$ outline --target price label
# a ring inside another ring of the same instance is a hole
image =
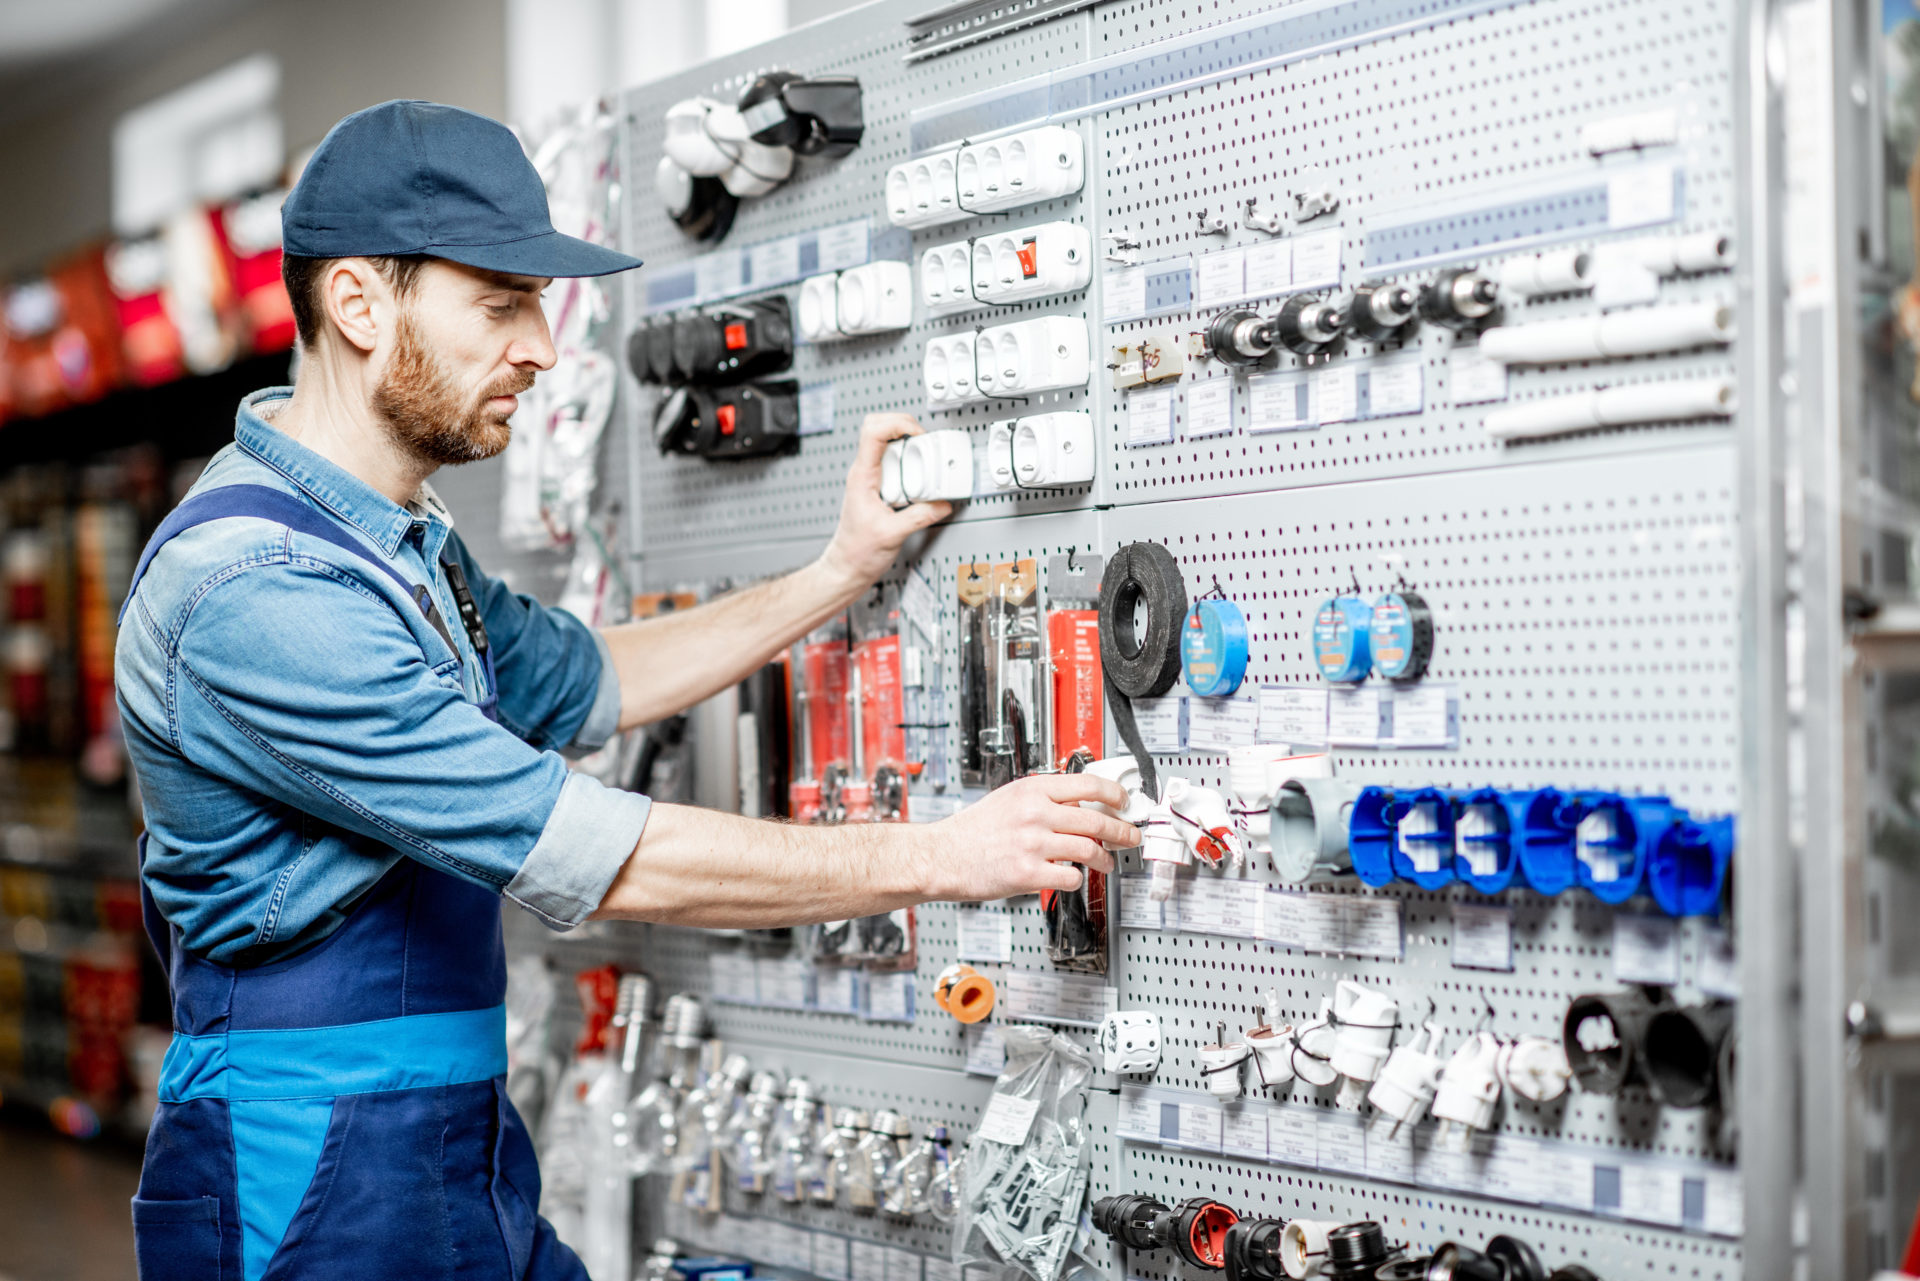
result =
[[[760,1000],[762,1004],[786,1008],[805,1008],[811,1004],[812,967],[801,957],[763,958],[758,962],[757,973]]]
[[[1250,377],[1246,382],[1249,414],[1248,433],[1256,433],[1310,429],[1319,425],[1314,404],[1314,382],[1310,375],[1300,372],[1282,372]]]
[[[847,1239],[823,1232],[812,1232],[810,1256],[812,1272],[828,1281],[851,1281],[848,1245]]]
[[[1238,1109],[1226,1111],[1223,1115],[1221,1150],[1226,1154],[1264,1160],[1268,1155],[1268,1117],[1264,1109],[1243,1107]]]
[[[1232,394],[1234,381],[1229,375],[1188,383],[1186,390],[1187,411],[1185,433],[1188,438],[1201,438],[1228,433],[1234,430]]]
[[[1366,1174],[1372,1178],[1410,1184],[1414,1182],[1415,1159],[1413,1142],[1416,1126],[1400,1123],[1384,1114],[1374,1114],[1365,1136]]]
[[[887,1264],[886,1281],[922,1281],[922,1266],[923,1258],[918,1252],[900,1247],[885,1247],[887,1254]]]
[[[870,1021],[913,1022],[914,973],[902,971],[869,975],[867,983],[867,1007],[866,1016]]]
[[[1513,969],[1512,948],[1512,916],[1510,908],[1497,905],[1457,902],[1452,905],[1453,929],[1451,951],[1452,963],[1454,967],[1509,972]]]
[[[1339,228],[1293,237],[1293,273],[1292,288],[1297,291],[1337,287],[1340,283],[1342,244]]]
[[[709,958],[713,997],[718,1001],[754,1005],[758,1000],[757,970],[753,957],[741,953],[728,951],[715,953]]]
[[[1006,974],[1004,988],[1008,1019],[1079,1026],[1097,1026],[1107,1014],[1117,1009],[1116,990],[1097,978],[1048,972],[1016,971]]]
[[[820,966],[816,971],[815,1004],[817,1009],[828,1012],[855,1014],[860,1010],[859,971],[839,966]]]
[[[1317,1165],[1321,1170],[1366,1176],[1366,1134],[1363,1122],[1359,1117],[1346,1114],[1327,1114],[1320,1118],[1317,1133]]]
[[[799,433],[803,435],[823,434],[832,431],[835,421],[834,383],[824,382],[802,387],[799,398]]]
[[[865,263],[869,256],[869,223],[864,218],[824,228],[817,233],[818,255],[818,269],[821,273],[838,271]]]
[[[1256,938],[1261,936],[1263,908],[1267,895],[1264,882],[1224,880],[1213,882],[1216,886],[1218,933],[1231,937]]]
[[[703,300],[714,299],[741,292],[744,260],[738,251],[727,250],[705,255],[695,261],[695,279],[697,296]]]
[[[1259,706],[1253,698],[1194,698],[1189,699],[1188,744],[1192,750],[1228,750],[1234,747],[1251,744],[1255,741],[1259,723]]]
[[[1262,687],[1257,694],[1258,719],[1256,739],[1262,743],[1322,746],[1328,741],[1329,689],[1321,687]]]
[[[1393,737],[1393,701],[1391,693],[1378,686],[1330,687],[1329,703],[1328,740],[1334,746],[1373,747]]]
[[[1718,926],[1707,926],[1701,933],[1698,949],[1697,982],[1702,991],[1708,995],[1737,1001],[1740,994],[1738,962],[1730,932]]]
[[[888,1248],[877,1243],[853,1240],[850,1244],[850,1270],[852,1281],[888,1281]]]
[[[1651,1163],[1647,1164],[1624,1165],[1621,1169],[1619,1215],[1639,1221],[1678,1227],[1682,1225],[1682,1173],[1676,1168]]]
[[[1039,1102],[1038,1098],[1022,1098],[1006,1093],[995,1092],[976,1131],[978,1137],[1010,1146],[1019,1146],[1025,1142],[1038,1110]]]
[[[1144,744],[1150,753],[1176,755],[1185,751],[1187,739],[1187,700],[1181,696],[1167,696],[1158,698],[1142,698],[1133,700],[1135,719]]]
[[[1210,308],[1241,299],[1246,293],[1246,255],[1244,249],[1229,249],[1222,251],[1199,255],[1195,264],[1196,283],[1194,304],[1196,308]]]
[[[1181,1146],[1215,1153],[1222,1151],[1223,1114],[1218,1107],[1199,1103],[1184,1103],[1179,1105],[1178,1142]]]
[[[959,959],[1005,964],[1011,961],[1013,929],[1011,913],[1002,905],[961,906],[957,913],[957,943],[956,954]]]
[[[1652,165],[1620,172],[1609,179],[1607,189],[1609,227],[1614,229],[1652,225],[1673,220],[1675,209],[1674,168],[1666,165]]]
[[[1507,366],[1483,355],[1479,346],[1455,346],[1449,354],[1448,382],[1452,401],[1455,406],[1503,401],[1508,397]]]
[[[960,1268],[949,1260],[933,1256],[924,1256],[924,1281],[962,1281]]]
[[[1147,893],[1152,879],[1145,875],[1127,876],[1119,883],[1121,887],[1119,910],[1119,920],[1122,928],[1159,930],[1167,927],[1165,902],[1152,900]],[[1110,887],[1117,882],[1109,880]]]
[[[1249,297],[1266,297],[1289,292],[1293,286],[1293,243],[1290,239],[1276,238],[1246,249],[1246,292]]]
[[[1744,1206],[1741,1180],[1737,1170],[1711,1169],[1702,1177],[1703,1208],[1699,1223],[1702,1229],[1715,1235],[1737,1239],[1744,1235]]]
[[[1155,1142],[1161,1138],[1161,1103],[1136,1090],[1123,1090],[1119,1106],[1118,1133],[1124,1138]]]
[[[1147,310],[1147,268],[1143,264],[1106,272],[1103,282],[1104,317],[1108,323],[1143,316]]]
[[[1132,446],[1154,445],[1171,443],[1173,436],[1173,389],[1169,387],[1136,390],[1129,393],[1127,399],[1128,444]]]
[[[1004,1039],[997,1024],[979,1023],[967,1027],[964,1035],[967,1055],[965,1069],[969,1074],[996,1077],[1004,1071],[1006,1058]]]
[[[1673,985],[1680,981],[1680,939],[1674,919],[1660,915],[1619,911],[1614,914],[1613,955],[1615,980],[1622,983]]]
[[[1314,1111],[1300,1108],[1282,1108],[1270,1112],[1268,1118],[1268,1156],[1283,1163],[1315,1169],[1318,1159],[1318,1117]]]
[[[1374,418],[1421,413],[1424,407],[1424,364],[1416,360],[1397,360],[1375,365],[1368,371],[1369,415]]]
[[[1320,371],[1317,377],[1317,420],[1321,425],[1351,421],[1358,417],[1358,396],[1355,370],[1347,366],[1333,366]]]
[[[1421,684],[1393,692],[1391,724],[1393,746],[1400,749],[1423,748],[1456,748],[1459,736],[1458,696],[1455,687],[1445,684]]]
[[[799,236],[783,238],[752,247],[748,252],[747,283],[755,289],[773,287],[797,280],[801,274],[801,257]]]
[[[1270,889],[1263,907],[1262,937],[1273,943],[1307,951],[1398,959],[1403,949],[1401,906],[1397,899],[1340,896]]]

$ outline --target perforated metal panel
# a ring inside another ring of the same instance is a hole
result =
[[[1451,334],[1429,325],[1398,346],[1424,367],[1420,412],[1291,432],[1251,435],[1243,384],[1231,434],[1130,449],[1127,402],[1102,369],[1114,340],[1203,327],[1210,310],[1104,325],[1105,271],[1083,293],[915,324],[904,333],[800,349],[793,378],[834,384],[835,426],[788,459],[724,467],[637,450],[638,554],[648,589],[751,578],[805,563],[833,528],[860,418],[892,409],[984,436],[991,421],[1065,407],[1092,412],[1102,455],[1097,481],[1079,492],[975,500],[911,554],[949,611],[957,566],[1161,541],[1176,555],[1192,594],[1215,586],[1244,608],[1253,638],[1246,686],[1318,684],[1308,645],[1316,605],[1357,582],[1368,597],[1404,581],[1433,606],[1440,641],[1426,680],[1458,690],[1461,734],[1456,749],[1336,751],[1341,777],[1397,785],[1601,788],[1667,796],[1701,814],[1736,809],[1739,765],[1735,426],[1661,425],[1502,448],[1484,434],[1485,404],[1454,405]],[[1284,203],[1309,168],[1325,172],[1342,203],[1298,232],[1339,227],[1343,287],[1369,279],[1367,264],[1408,256],[1497,267],[1523,232],[1530,245],[1590,248],[1626,238],[1733,230],[1733,12],[1731,1],[1402,5],[1416,20],[1390,22],[1385,0],[1280,5],[1143,0],[1106,4],[911,66],[901,61],[914,0],[887,0],[625,97],[629,248],[661,267],[693,256],[647,192],[666,106],[696,92],[730,98],[752,73],[777,66],[861,76],[869,125],[862,147],[843,162],[803,162],[795,182],[744,207],[726,247],[745,246],[865,216],[883,231],[882,176],[909,154],[915,114],[968,99],[984,128],[1056,110],[1079,63],[1132,52],[1145,59],[1219,25],[1326,13],[1340,41],[1245,71],[1223,52],[1195,84],[1109,110],[1064,110],[1088,147],[1086,191],[1059,201],[912,233],[911,253],[997,227],[1065,220],[1138,239],[1144,262],[1264,244],[1264,232],[1197,233],[1196,212]],[[1430,1015],[1458,1035],[1488,1017],[1501,1033],[1554,1035],[1572,994],[1613,989],[1612,910],[1577,892],[1551,899],[1511,889],[1516,964],[1511,974],[1455,969],[1450,957],[1452,903],[1483,900],[1464,889],[1367,891],[1347,882],[1312,893],[1394,898],[1405,915],[1401,958],[1357,961],[1204,933],[1116,928],[1112,977],[1121,1007],[1161,1012],[1169,1039],[1156,1084],[1197,1091],[1196,1045],[1254,1022],[1263,992],[1277,989],[1285,1017],[1306,1018],[1341,977],[1383,986],[1401,1001],[1403,1023]],[[1584,1260],[1604,1276],[1738,1277],[1734,1240],[1118,1140],[1111,1077],[1098,1081],[1095,1193],[1210,1194],[1247,1213],[1381,1219],[1392,1237],[1422,1246],[1514,1232],[1555,1261]],[[716,1004],[715,1028],[730,1041],[918,1117],[966,1124],[984,1096],[959,1027],[933,1006],[933,980],[957,949],[957,908],[921,907],[914,1024],[875,1023],[823,1013]],[[1091,326],[1097,371],[1089,389],[926,415],[920,361],[927,338],[1032,315],[1075,316]],[[1496,1122],[1502,1133],[1684,1163],[1723,1159],[1710,1115],[1659,1108],[1634,1089],[1618,1100],[1578,1093],[1543,1108],[1510,1103]],[[711,956],[740,942],[661,927],[596,926],[589,937],[548,945],[568,960],[614,958],[648,969],[666,990],[711,990]],[[1732,376],[1730,349],[1511,370],[1509,403],[1628,383]],[[1609,200],[1555,195],[1669,162],[1678,172],[1673,218],[1608,230]],[[1677,147],[1595,158],[1581,144],[1584,123],[1670,106],[1681,123]],[[934,1234],[809,1210],[808,1225],[933,1251]],[[1012,905],[1012,970],[1047,970],[1037,905]],[[1734,276],[1719,272],[1663,281],[1659,302],[1734,301]],[[1591,297],[1506,301],[1514,323],[1593,314]],[[1698,998],[1702,927],[1683,926],[1680,997]],[[1222,788],[1225,755],[1187,754],[1163,767]],[[956,705],[957,652],[948,626],[939,658],[950,706]],[[1123,1266],[1148,1281],[1168,1277],[1165,1257],[1138,1256]],[[644,436],[651,407],[643,391],[621,428]],[[1201,360],[1175,399],[1197,382],[1237,376]],[[1338,362],[1377,354],[1354,343]],[[1271,866],[1233,874],[1270,882]]]

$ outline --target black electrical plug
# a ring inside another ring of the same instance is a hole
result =
[[[1208,325],[1204,334],[1209,352],[1224,363],[1243,366],[1258,364],[1273,353],[1274,339],[1272,323],[1251,309],[1235,308],[1219,313]]]
[[[1331,1281],[1375,1281],[1378,1269],[1389,1260],[1390,1254],[1382,1227],[1377,1221],[1364,1220],[1342,1226],[1328,1233],[1326,1256],[1320,1267],[1320,1275]]]
[[[1272,1218],[1240,1219],[1228,1229],[1223,1242],[1224,1265],[1227,1281],[1284,1281],[1286,1275],[1280,1251],[1286,1222]]]
[[[1227,1233],[1240,1220],[1236,1212],[1218,1201],[1203,1197],[1189,1198],[1173,1209],[1150,1197],[1131,1195],[1099,1199],[1091,1209],[1094,1227],[1133,1250],[1171,1249],[1190,1265],[1206,1270],[1221,1270],[1224,1266]]]
[[[1346,331],[1355,338],[1375,342],[1407,338],[1417,325],[1419,297],[1412,288],[1404,284],[1377,283],[1363,286],[1356,291],[1346,310]]]
[[[1498,287],[1494,281],[1470,268],[1459,268],[1442,272],[1421,290],[1420,314],[1432,322],[1457,331],[1476,328],[1489,322],[1498,308]]]
[[[1309,295],[1295,295],[1285,303],[1273,322],[1274,339],[1296,353],[1310,355],[1324,351],[1340,338],[1346,322],[1346,316],[1342,309],[1321,298]]]
[[[762,74],[747,86],[737,105],[754,141],[770,146],[788,147],[799,154],[837,158],[850,153],[861,141],[864,131],[862,88],[857,78],[849,75],[800,76],[787,70]]]
[[[681,380],[704,385],[726,385],[786,370],[792,365],[794,345],[790,309],[785,296],[775,296],[746,302],[728,304],[681,318],[672,325],[672,363]]]
[[[1090,1217],[1095,1228],[1130,1249],[1143,1251],[1159,1248],[1161,1243],[1156,1236],[1154,1226],[1156,1216],[1171,1214],[1170,1207],[1153,1198],[1140,1195],[1121,1195],[1095,1200]]]

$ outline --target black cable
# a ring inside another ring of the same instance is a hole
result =
[[[1108,701],[1117,732],[1139,768],[1143,792],[1156,802],[1160,797],[1156,768],[1139,731],[1131,699],[1164,695],[1174,686],[1181,672],[1180,624],[1187,614],[1187,595],[1180,569],[1170,552],[1161,543],[1139,542],[1123,545],[1108,561],[1102,577],[1098,615],[1102,667]],[[1149,615],[1144,637],[1135,635],[1134,608],[1144,600]]]

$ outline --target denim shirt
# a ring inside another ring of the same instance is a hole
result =
[[[604,640],[576,618],[511,592],[476,566],[428,488],[404,508],[263,420],[291,390],[271,387],[241,402],[234,443],[215,456],[192,492],[233,484],[271,485],[312,502],[412,583],[429,585],[458,653],[389,576],[344,549],[259,518],[223,518],[192,527],[163,546],[135,591],[117,640],[116,683],[127,744],[140,786],[148,834],[143,875],[157,905],[191,951],[220,963],[250,965],[283,958],[324,938],[403,856],[501,892],[558,930],[579,924],[596,906],[643,832],[651,803],[568,770],[559,752],[593,750],[617,729],[620,689]],[[498,681],[498,724],[481,713],[484,678],[440,564],[443,547],[464,571],[486,626]]]

